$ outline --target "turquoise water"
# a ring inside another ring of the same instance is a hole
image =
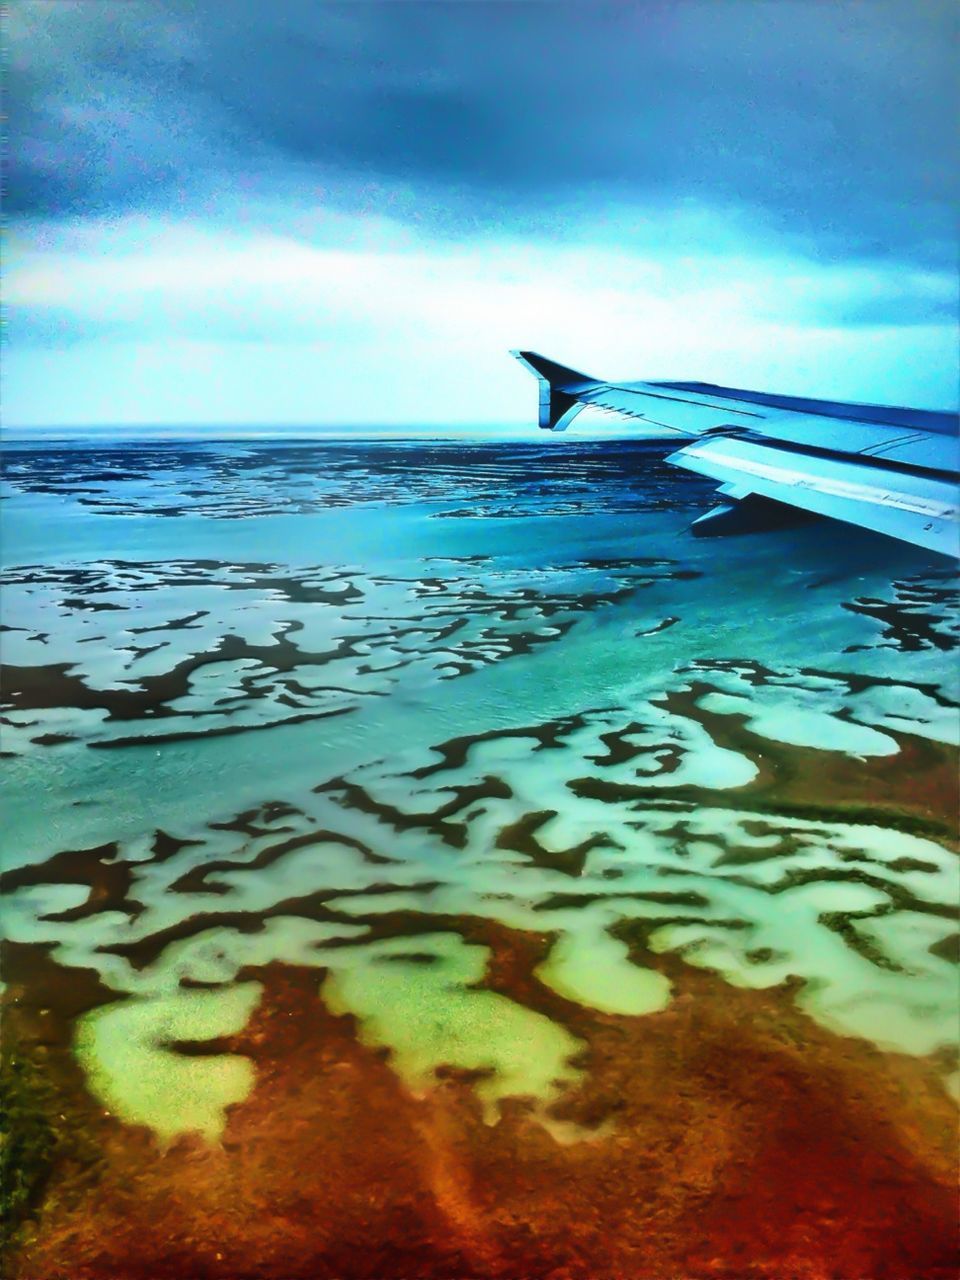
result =
[[[49,944],[59,965],[93,970],[118,998],[77,1021],[75,1047],[92,1089],[116,1115],[152,1127],[161,1143],[190,1129],[216,1140],[229,1107],[252,1089],[254,1065],[238,1053],[184,1057],[175,1042],[213,1039],[243,1029],[261,990],[242,970],[274,960],[317,966],[319,996],[333,1012],[350,1012],[413,1092],[426,1091],[444,1063],[481,1072],[474,1087],[492,1124],[505,1097],[535,1097],[542,1122],[560,1142],[580,1138],[548,1110],[583,1071],[571,1031],[482,984],[490,956],[455,923],[481,918],[554,939],[538,976],[558,993],[595,1009],[641,1018],[670,1004],[669,979],[630,961],[622,927],[640,923],[652,953],[673,952],[739,986],[771,986],[799,976],[797,1003],[822,1025],[905,1053],[932,1054],[956,1038],[956,980],[944,943],[956,930],[957,860],[933,824],[893,824],[880,782],[849,821],[830,802],[831,777],[845,760],[869,771],[915,742],[952,743],[958,737],[955,580],[943,562],[858,531],[814,524],[751,538],[695,541],[687,529],[711,488],[664,465],[660,443],[277,442],[9,448],[3,509],[4,807],[5,931],[16,942]],[[813,769],[819,791],[781,808],[763,780],[766,756],[784,770]]]

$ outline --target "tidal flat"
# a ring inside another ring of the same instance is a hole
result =
[[[686,532],[712,487],[667,466],[665,443],[574,439],[559,441],[236,441],[9,445],[4,451],[2,645],[5,1272],[14,1280],[701,1280],[943,1280],[956,1274],[958,931],[958,580],[947,563],[861,531],[814,523],[753,537],[697,541]]]

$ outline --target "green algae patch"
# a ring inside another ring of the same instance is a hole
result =
[[[439,933],[410,939],[395,938],[329,953],[330,973],[322,986],[322,997],[333,1014],[353,1014],[360,1022],[362,1039],[368,1044],[389,1049],[391,1065],[413,1094],[424,1094],[450,1069],[469,1074],[488,1123],[497,1122],[500,1101],[509,1097],[534,1099],[539,1115],[581,1078],[569,1061],[585,1047],[567,1029],[539,1013],[480,986],[486,973],[488,949],[464,942],[457,934]]]
[[[602,930],[580,928],[560,936],[554,944],[546,961],[535,971],[541,981],[566,998],[605,1013],[638,1016],[659,1012],[669,1004],[671,990],[669,981],[660,973],[633,963],[629,958],[629,946]]]
[[[260,983],[244,983],[220,990],[184,990],[158,998],[134,998],[94,1010],[78,1023],[74,1049],[92,1091],[108,1111],[126,1123],[150,1127],[163,1145],[183,1133],[198,1131],[207,1142],[218,1142],[226,1123],[226,1108],[245,1099],[254,1085],[254,1067],[248,1059],[233,1054],[186,1055],[175,1050],[175,1043],[213,1040],[242,1031],[260,995]]]

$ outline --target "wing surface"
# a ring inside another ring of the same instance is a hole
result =
[[[720,481],[742,496],[755,495],[808,512],[854,524],[945,555],[959,556],[957,488],[955,482],[904,472],[891,480],[890,471],[847,457],[803,454],[751,440],[723,436],[694,441],[669,457],[668,461]]]
[[[792,397],[696,382],[603,382],[526,350],[512,353],[540,380],[539,426],[546,430],[563,431],[582,408],[591,405],[692,440],[669,457],[670,462],[723,482],[723,506],[698,522],[700,533],[768,527],[781,521],[784,506],[856,524],[933,551],[959,557],[957,487],[960,452],[957,415],[933,411]],[[726,519],[735,503],[742,504],[735,520]]]

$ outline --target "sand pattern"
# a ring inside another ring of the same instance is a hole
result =
[[[244,444],[220,450],[45,451],[14,459],[9,503],[159,521],[168,531],[248,513],[265,532],[262,558],[173,555],[176,538],[140,558],[95,554],[13,560],[4,571],[3,748],[13,783],[4,871],[5,1088],[29,1159],[12,1216],[11,1275],[27,1280],[496,1278],[942,1279],[953,1273],[958,923],[956,577],[917,560],[825,573],[819,548],[798,541],[790,580],[776,583],[737,542],[704,547],[680,538],[689,493],[656,474],[644,519],[623,521],[639,455],[610,445],[534,471],[540,446],[485,448],[473,457],[385,444],[348,449],[318,497],[309,451]],[[327,526],[309,523],[300,563],[271,517],[341,501],[343,548],[328,564],[308,554]],[[495,539],[477,541],[475,514],[507,520]],[[372,555],[366,507],[390,517]]]
[[[617,441],[598,450],[588,441],[572,441],[562,450],[535,442],[463,443],[341,441],[300,443],[261,441],[210,444],[173,442],[148,445],[100,445],[80,450],[52,445],[42,449],[9,447],[4,477],[12,492],[67,497],[98,514],[243,519],[280,514],[299,515],[332,508],[436,503],[435,515],[477,518],[511,518],[610,511],[630,512],[695,506],[711,486],[695,479],[678,494],[674,469],[664,462],[662,442]]]
[[[556,564],[537,571],[470,564],[408,578],[369,575],[348,567],[311,566],[295,572],[275,564],[226,564],[202,560],[154,563],[115,561],[78,567],[23,566],[0,579],[9,615],[30,623],[6,629],[4,689],[0,701],[6,754],[78,740],[103,749],[240,732],[355,712],[364,699],[387,696],[405,679],[427,676],[446,681],[557,641],[585,614],[615,606],[655,583],[696,578],[698,573],[670,559]]]

